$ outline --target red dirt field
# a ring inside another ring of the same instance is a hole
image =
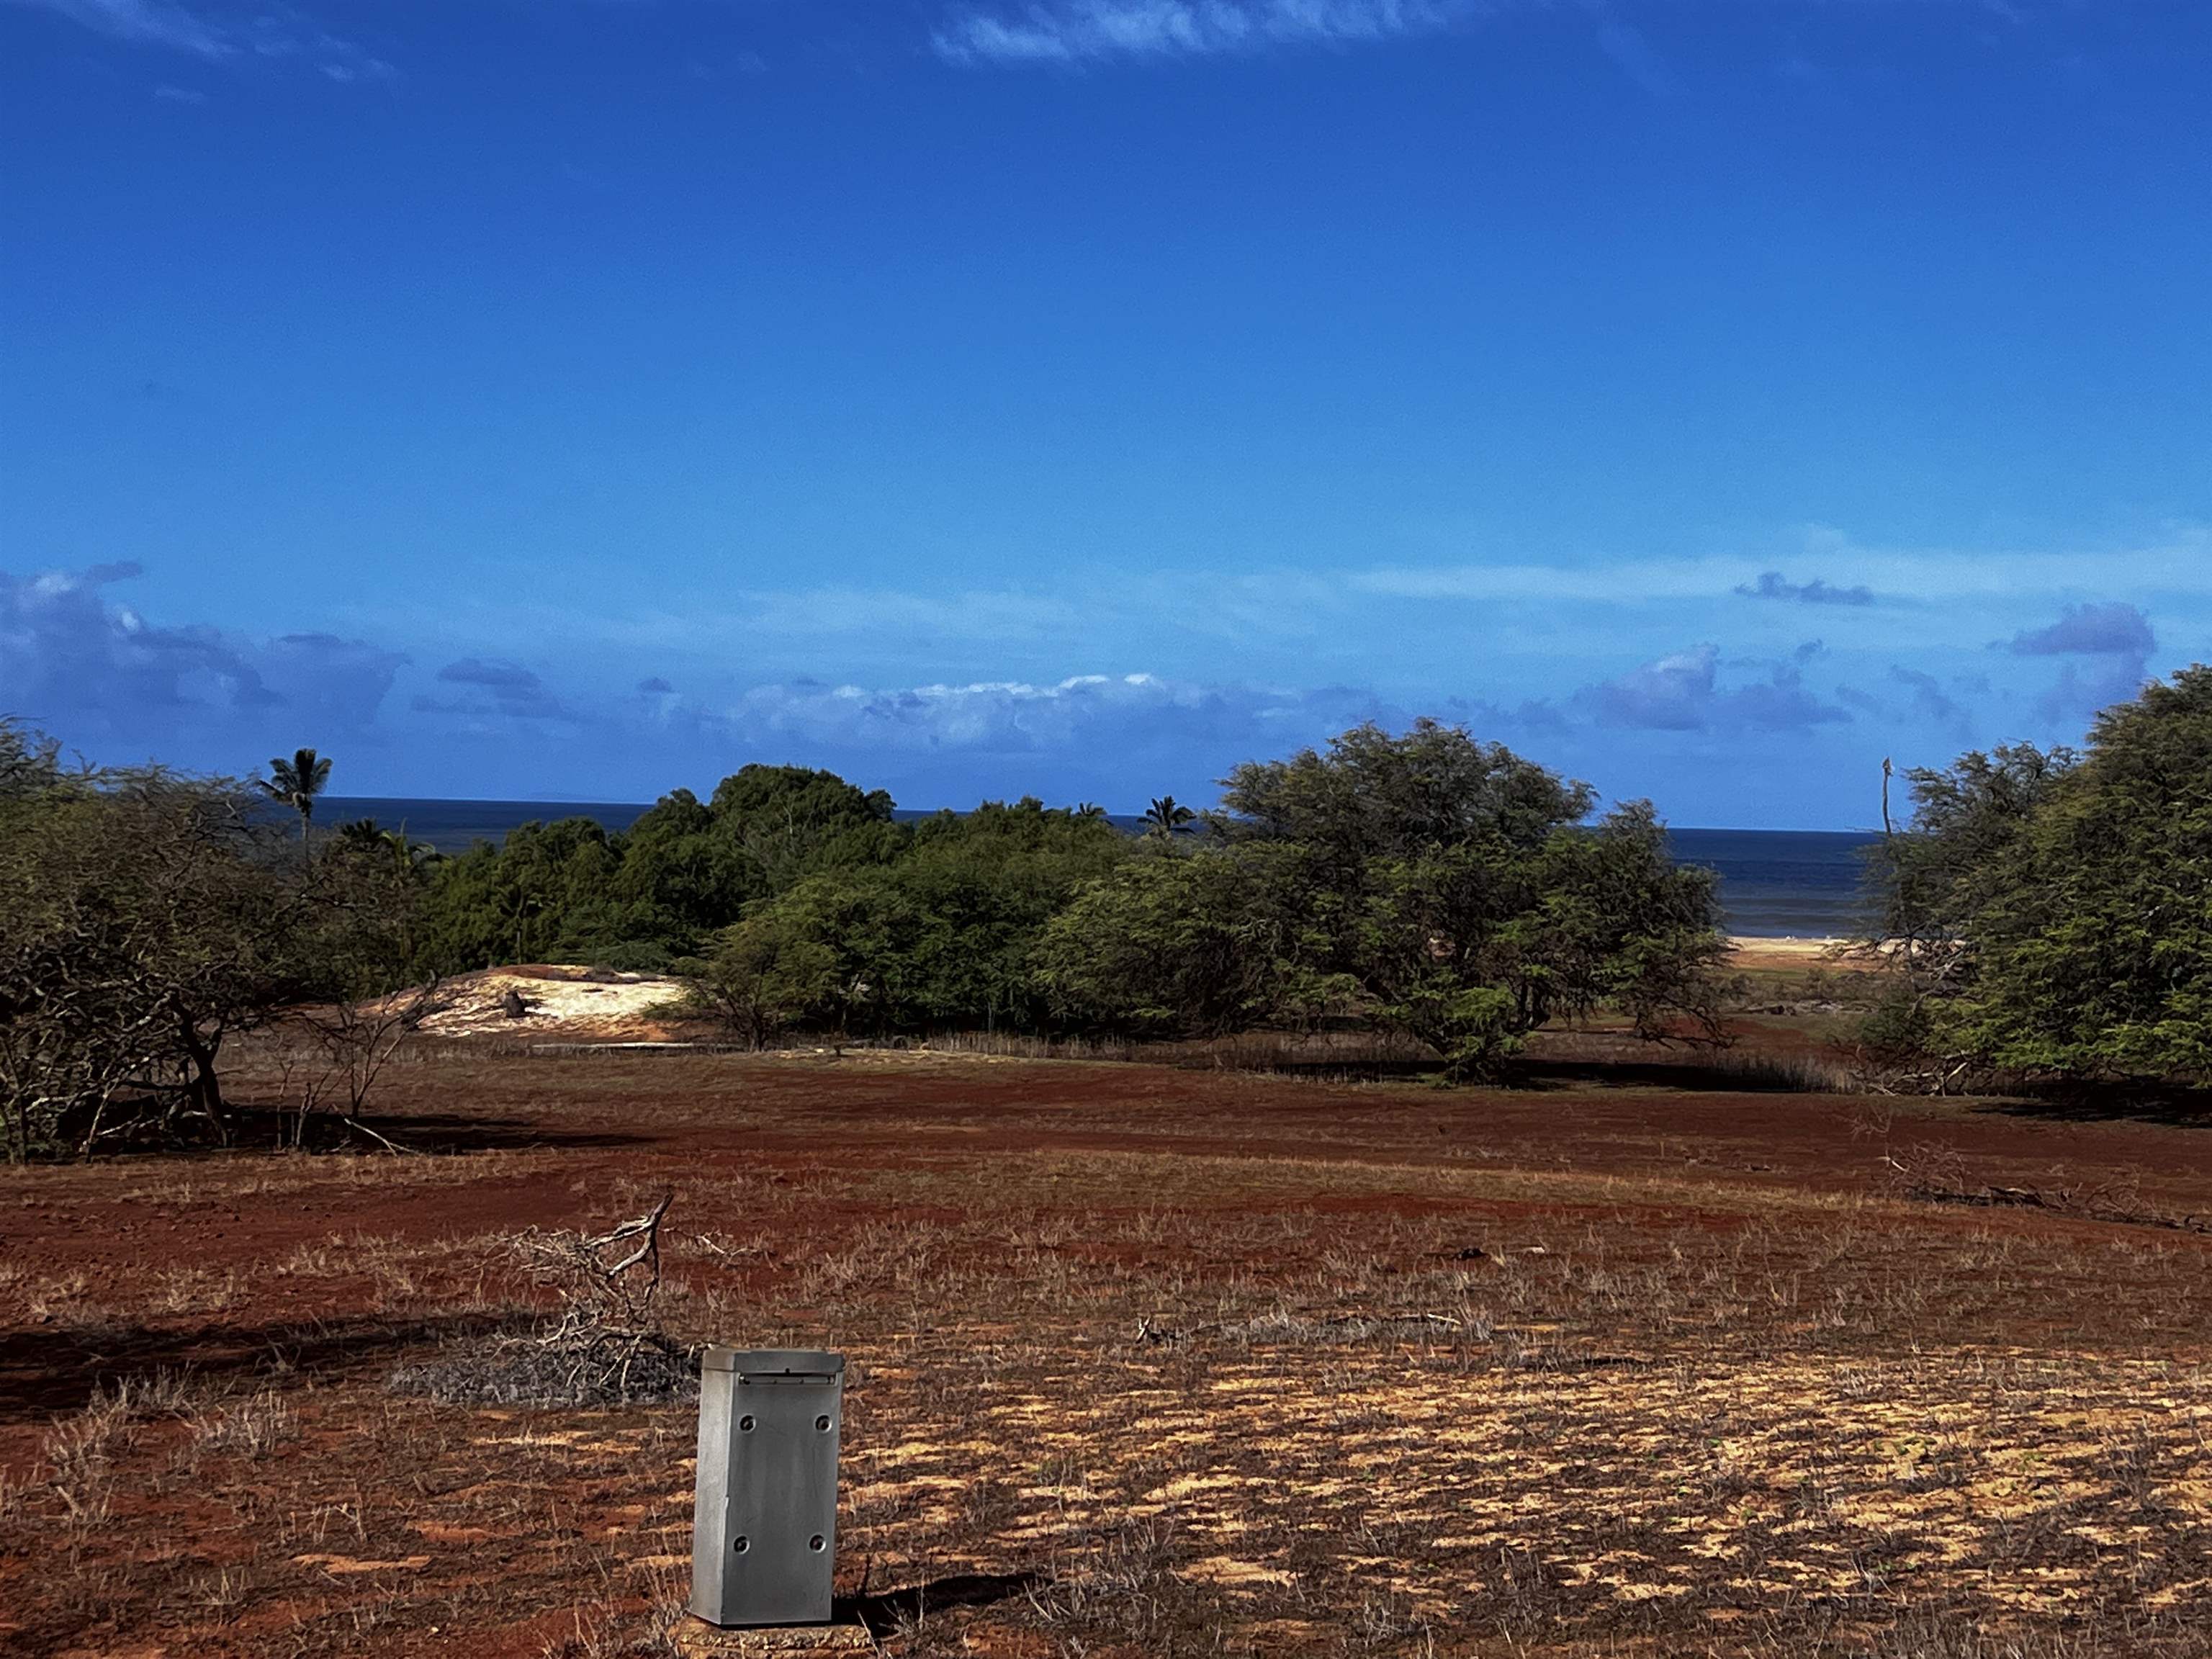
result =
[[[688,1573],[691,1407],[492,1407],[394,1382],[402,1368],[459,1364],[541,1301],[507,1243],[523,1228],[597,1228],[672,1192],[663,1317],[682,1339],[842,1348],[851,1357],[839,1587],[891,1652],[1022,1656],[1178,1653],[2166,1655],[2212,1653],[2212,1132],[2181,1120],[2070,1117],[2052,1108],[1719,1090],[1694,1069],[1632,1063],[1601,1043],[1559,1046],[1549,1084],[1519,1091],[1321,1083],[1152,1066],[881,1054],[502,1055],[448,1044],[392,1069],[374,1125],[412,1155],[227,1152],[6,1171],[0,1192],[0,1650],[24,1656],[664,1653]]]

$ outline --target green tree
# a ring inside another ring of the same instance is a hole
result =
[[[1297,990],[1313,994],[1295,925],[1274,909],[1262,858],[1218,849],[1201,849],[1188,857],[1131,859],[1084,887],[1042,930],[1031,954],[1033,973],[1057,1018],[1080,1025],[1150,1036],[1214,1036],[1247,1028],[1283,1012]]]
[[[939,813],[913,826],[898,858],[824,866],[748,913],[775,917],[832,951],[837,966],[824,1017],[840,1030],[869,1035],[1006,1025],[1033,1029],[1049,1018],[1048,998],[1031,969],[1030,953],[1041,932],[1080,886],[1130,856],[1131,843],[1109,825],[1025,799],[1013,804],[986,803],[969,814]]]
[[[259,786],[270,798],[288,805],[300,816],[303,858],[307,854],[314,801],[326,789],[332,763],[311,748],[301,748],[289,761],[280,757],[270,760],[270,776]]]
[[[1911,806],[1908,828],[1899,830],[1888,821],[1885,763],[1885,836],[1867,854],[1865,936],[1891,973],[1890,988],[1863,1030],[1870,1048],[1887,1059],[1935,1060],[1937,1078],[1955,1074],[1975,1061],[1956,1013],[1978,981],[1982,919],[2018,876],[2018,852],[2031,820],[2080,762],[2075,751],[2021,744],[1966,754],[1946,769],[1913,769],[1905,774]]]
[[[1586,826],[1595,793],[1456,727],[1423,720],[1401,737],[1366,725],[1285,761],[1244,765],[1231,773],[1214,826],[1232,850],[1271,847],[1277,911],[1308,918],[1305,969],[1356,983],[1373,1015],[1434,1047],[1454,1078],[1498,1079],[1532,1030],[1555,1016],[1588,1013],[1607,1001],[1628,1009],[1645,1036],[1662,1035],[1670,1017],[1686,1017],[1717,1036],[1712,969],[1725,948],[1717,931],[1716,883],[1709,872],[1674,865],[1649,805],[1632,805]]]
[[[832,774],[789,767],[750,766],[724,780],[709,804],[681,789],[665,796],[623,834],[611,835],[594,821],[580,818],[519,827],[498,847],[483,843],[438,870],[425,918],[425,969],[447,974],[511,962],[577,959],[655,972],[702,951],[715,933],[737,922],[759,901],[783,893],[811,873],[876,866],[895,860],[908,846],[908,830],[891,820],[889,795],[860,791]]]
[[[988,1030],[1005,1025],[1034,1029],[1050,1017],[1031,969],[1030,953],[1040,933],[1080,887],[1128,859],[1133,844],[1102,818],[1046,808],[1033,797],[1011,804],[988,801],[969,814],[941,813],[915,826],[910,850],[889,871],[888,880],[935,924],[919,935],[918,994],[927,1024],[939,1028],[980,1024]]]
[[[708,806],[717,830],[748,858],[767,892],[781,892],[815,870],[888,861],[903,848],[903,828],[891,822],[895,802],[884,791],[864,792],[830,772],[790,766],[748,765],[720,783]]]
[[[510,832],[501,848],[482,842],[439,869],[423,921],[424,966],[430,971],[452,974],[498,963],[592,959],[611,944],[654,932],[655,920],[640,906],[624,906],[613,892],[621,853],[602,825],[589,818],[574,817],[547,823],[528,823]]]
[[[415,876],[425,876],[443,857],[431,843],[414,842],[407,836],[404,822],[398,830],[386,830],[375,819],[364,817],[338,826],[336,834],[337,844],[343,854],[357,859],[379,859],[387,860],[397,869]]]
[[[825,1011],[838,988],[836,952],[805,933],[790,916],[763,913],[721,931],[706,958],[688,960],[679,965],[694,1005],[710,1013],[757,1051],[795,1023]]]
[[[2212,1073],[2212,668],[2196,665],[2099,715],[2079,757],[2018,750],[1966,757],[1946,772],[1914,774],[1915,820],[1877,865],[1877,944],[1910,953],[1919,1002],[1917,1036],[1942,1063],[1939,1078],[1974,1064],[2092,1079]]]
[[[331,905],[289,860],[276,860],[241,786],[151,769],[67,776],[38,767],[24,769],[0,808],[0,1096],[13,1158],[68,1141],[87,1149],[115,1134],[197,1126],[224,1137],[229,1129],[218,1065],[227,1039],[328,985],[349,911]]]

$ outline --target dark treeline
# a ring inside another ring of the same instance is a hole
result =
[[[1423,721],[1400,736],[1365,726],[1288,759],[1234,768],[1210,814],[1157,802],[1144,836],[1125,836],[1094,808],[1051,809],[1031,799],[900,823],[889,796],[800,767],[746,766],[703,800],[678,790],[620,834],[583,818],[529,826],[448,860],[370,822],[317,830],[313,817],[331,764],[307,750],[250,781],[65,767],[52,740],[0,720],[0,1099],[11,1155],[194,1129],[227,1133],[221,1056],[237,1033],[288,1021],[325,1056],[305,1094],[354,1098],[422,998],[394,995],[476,968],[544,960],[657,971],[684,979],[693,1006],[757,1045],[798,1030],[860,1040],[978,1029],[1162,1037],[1360,1022],[1425,1044],[1452,1080],[1505,1077],[1529,1034],[1556,1017],[1611,1011],[1645,1035],[1722,1035],[1715,877],[1671,862],[1659,821],[1640,803],[1595,817],[1595,793],[1458,728]],[[2192,668],[2100,715],[2081,752],[2012,746],[1907,775],[1912,811],[1875,850],[1864,946],[1890,988],[1863,1032],[1865,1053],[1893,1076],[1944,1089],[2039,1078],[2198,1081],[2212,1066],[2212,670]]]
[[[1095,809],[1049,809],[1032,799],[898,823],[890,797],[806,769],[749,765],[702,800],[678,790],[619,834],[583,818],[528,826],[447,860],[373,823],[317,830],[312,817],[331,763],[307,750],[249,784],[157,771],[69,771],[52,743],[12,725],[0,732],[0,1067],[15,1153],[185,1115],[222,1124],[218,1056],[226,1038],[310,999],[349,1006],[413,984],[505,963],[558,961],[674,973],[689,981],[694,1003],[757,1044],[797,1028],[863,1039],[969,1028],[1164,1036],[1349,1018],[1393,1029],[1425,1042],[1453,1079],[1500,1077],[1529,1032],[1555,1016],[1614,1006],[1656,1036],[1672,1021],[1714,1030],[1718,939],[1712,875],[1673,864],[1648,805],[1593,817],[1594,792],[1459,729],[1424,721],[1399,737],[1364,726],[1288,760],[1237,767],[1212,815],[1157,802],[1145,836],[1125,836]],[[271,821],[270,802],[297,814],[296,832]]]
[[[1632,806],[1589,823],[1594,793],[1459,729],[1424,722],[1401,737],[1364,726],[1287,761],[1241,765],[1226,779],[1222,809],[1201,820],[1164,800],[1143,837],[1123,836],[1095,811],[1050,809],[1032,799],[896,823],[890,798],[801,768],[746,767],[703,802],[678,791],[619,835],[582,818],[518,829],[498,849],[483,844],[437,872],[422,908],[423,965],[445,973],[508,961],[580,961],[684,974],[708,1004],[757,1042],[797,1025],[869,1036],[970,1028],[1202,1035],[1334,1013],[1375,1019],[1427,1041],[1455,1076],[1494,1076],[1526,1034],[1554,1014],[1617,1003],[1654,1032],[1668,1015],[1711,1016],[1710,966],[1718,953],[1711,877],[1673,865],[1650,809]]]

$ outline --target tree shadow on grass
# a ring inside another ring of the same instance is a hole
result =
[[[355,1152],[384,1153],[392,1146],[410,1152],[444,1155],[498,1151],[616,1149],[647,1144],[652,1137],[617,1129],[558,1127],[536,1119],[478,1116],[456,1114],[360,1115],[351,1124],[336,1113],[311,1113],[303,1133],[296,1113],[273,1106],[234,1103],[228,1108],[229,1140],[225,1146],[207,1134],[185,1144],[156,1137],[102,1145],[104,1158],[171,1159],[280,1150],[325,1153]]]
[[[341,1373],[384,1361],[410,1348],[489,1334],[507,1322],[495,1315],[471,1314],[406,1320],[366,1316],[244,1327],[214,1325],[173,1328],[128,1326],[93,1328],[28,1328],[0,1334],[0,1423],[19,1422],[82,1408],[98,1392],[131,1379],[168,1371],[217,1384],[248,1377],[259,1381],[297,1372]]]
[[[377,1134],[412,1152],[442,1155],[496,1151],[616,1149],[650,1145],[653,1136],[615,1129],[554,1127],[541,1120],[426,1114],[404,1115],[366,1115],[356,1121]],[[343,1144],[350,1133],[342,1121],[331,1126],[336,1141]]]
[[[1838,1091],[1820,1085],[1816,1073],[1784,1063],[1766,1066],[1686,1054],[1677,1060],[1523,1060],[1516,1069],[1521,1086],[1537,1089],[1659,1087],[1693,1093],[1833,1093]]]
[[[2180,1127],[2212,1128],[2212,1086],[2151,1083],[2072,1084],[2030,1085],[1978,1109],[2006,1115],[2081,1123],[2134,1121]]]

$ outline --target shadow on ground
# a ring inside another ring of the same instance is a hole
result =
[[[965,1574],[951,1576],[910,1588],[836,1599],[832,1620],[836,1622],[857,1622],[878,1637],[920,1622],[930,1613],[956,1608],[988,1607],[1022,1595],[1046,1583],[1044,1576],[1035,1571],[1002,1574]]]
[[[412,1153],[454,1154],[500,1151],[617,1149],[645,1144],[647,1137],[619,1130],[550,1127],[542,1120],[442,1114],[363,1115],[355,1120],[359,1131],[334,1113],[312,1115],[301,1149],[313,1152],[384,1152],[390,1145]],[[204,1145],[186,1149],[190,1153],[213,1154],[262,1149],[292,1150],[300,1128],[296,1114],[271,1106],[246,1105],[232,1107],[230,1146]],[[174,1145],[151,1144],[122,1150],[125,1155],[177,1155]]]
[[[418,1346],[484,1335],[502,1324],[489,1316],[471,1315],[431,1319],[362,1318],[243,1327],[204,1325],[178,1329],[132,1326],[93,1329],[21,1329],[0,1334],[0,1423],[15,1422],[82,1408],[95,1393],[134,1378],[179,1372],[205,1382],[307,1372],[346,1371]]]
[[[2212,1088],[2156,1084],[2114,1083],[2092,1085],[2073,1085],[2028,1088],[1986,1109],[2006,1115],[2072,1122],[2136,1121],[2179,1127],[2212,1128]]]

